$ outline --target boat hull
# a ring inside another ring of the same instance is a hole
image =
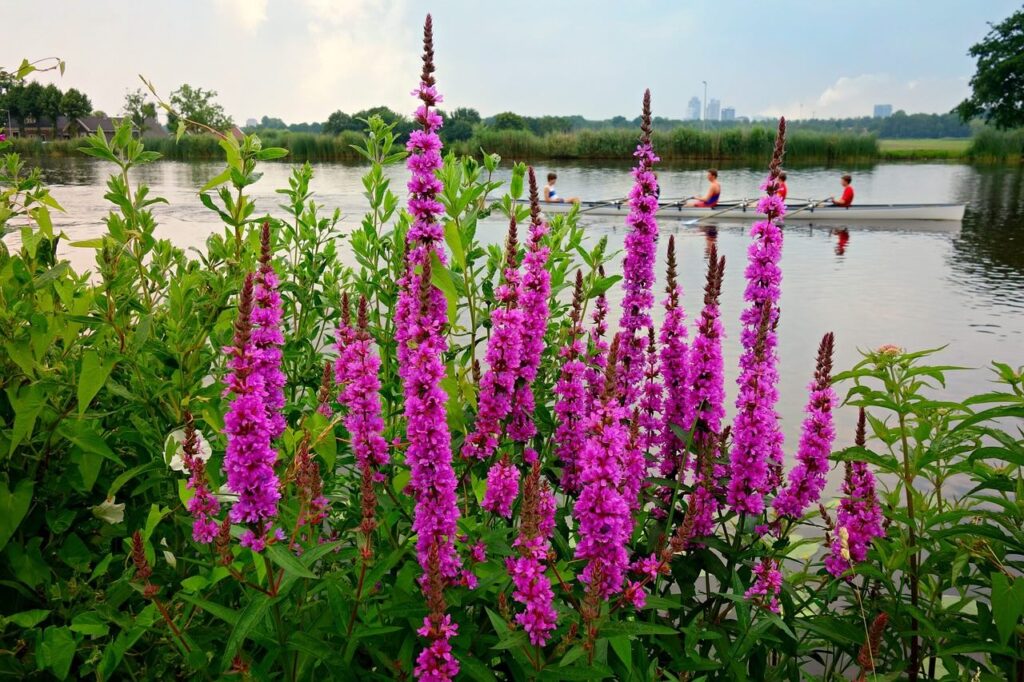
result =
[[[860,222],[922,220],[929,221],[962,221],[966,204],[863,204],[850,207],[820,206],[805,209],[806,204],[789,205],[784,221],[842,223]],[[751,203],[742,208],[727,211],[729,204],[722,204],[713,209],[682,206],[678,203],[662,203],[657,218],[706,219],[718,222],[744,221],[753,219],[757,216],[755,204]],[[629,203],[581,202],[579,214],[597,216],[621,216],[625,218],[629,213]],[[547,213],[566,213],[572,208],[571,204],[547,203],[542,205],[542,210]]]

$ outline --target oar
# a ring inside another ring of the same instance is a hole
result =
[[[614,199],[595,203],[578,211],[576,215],[582,214],[595,209],[613,205],[624,204],[628,200],[625,198],[621,198],[619,199]]]
[[[809,200],[806,205],[784,216],[783,221],[786,217],[790,217],[799,213],[803,211],[815,208],[821,205],[826,203],[829,199],[823,199],[821,200]]]
[[[707,220],[741,208],[746,208],[753,201],[744,199],[743,201],[735,205],[725,209],[711,213],[711,214],[683,222],[682,224],[688,226]]]

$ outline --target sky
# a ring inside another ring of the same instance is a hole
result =
[[[470,106],[485,116],[508,110],[527,115],[580,115],[596,119],[638,115],[644,87],[652,89],[654,115],[683,119],[689,98],[707,93],[742,116],[835,117],[870,115],[874,104],[887,103],[910,112],[947,112],[968,94],[974,62],[966,53],[988,30],[987,23],[1001,20],[1020,7],[1020,0],[850,0],[843,2],[812,0],[684,0],[594,0],[491,2],[460,0],[140,0],[129,3],[107,0],[0,0],[4,32],[0,47],[0,68],[12,68],[23,58],[63,57],[68,67],[63,77],[45,73],[39,80],[86,91],[97,110],[119,113],[126,92],[140,86],[139,73],[150,79],[165,98],[183,82],[217,91],[219,101],[238,123],[268,115],[295,122],[324,120],[335,109],[351,113],[380,103],[402,112],[413,108],[409,93],[417,83],[424,13],[433,13],[438,87],[445,97],[444,108]]]

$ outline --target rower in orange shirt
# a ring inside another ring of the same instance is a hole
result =
[[[841,183],[844,188],[841,198],[837,200],[834,196],[829,199],[834,206],[849,207],[852,205],[854,198],[854,190],[851,184],[852,180],[851,176],[847,174],[841,177]]]
[[[787,175],[784,171],[779,173],[775,195],[776,194],[784,203],[788,194],[788,189],[786,183]]]

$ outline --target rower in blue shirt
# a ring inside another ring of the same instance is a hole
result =
[[[543,196],[543,201],[554,203],[580,203],[579,197],[572,197],[567,199],[559,196],[554,186],[557,180],[557,174],[553,172],[549,172],[547,176],[547,184],[544,189]]]

